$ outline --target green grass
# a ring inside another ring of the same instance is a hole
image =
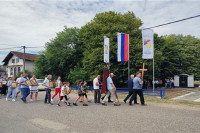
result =
[[[159,103],[177,104],[181,104],[200,107],[200,102],[185,101],[183,100],[173,100],[172,98],[183,95],[188,93],[189,92],[173,89],[166,89],[165,92],[165,97],[161,98],[159,97],[145,96],[145,100],[148,104],[148,102]],[[124,94],[119,94],[118,92],[118,97],[120,100],[121,101],[128,95]],[[87,93],[88,96],[93,99],[94,94],[91,92]],[[76,91],[71,92],[74,94],[77,94]],[[138,96],[138,100],[139,102],[139,98]]]

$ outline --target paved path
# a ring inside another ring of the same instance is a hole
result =
[[[186,91],[190,93],[184,95],[173,98],[175,100],[183,100],[196,102],[200,102],[200,91],[199,91],[196,89],[187,89],[182,91]]]
[[[175,105],[164,104],[148,103],[148,106],[144,107],[139,105],[129,106],[127,104],[123,104],[119,107],[115,107],[111,104],[105,107],[101,105],[95,105],[90,102],[88,107],[79,106],[77,107],[68,107],[63,103],[61,103],[61,107],[57,107],[56,105],[44,105],[43,100],[44,95],[40,93],[39,96],[39,101],[26,104],[24,104],[20,101],[13,102],[11,101],[6,102],[4,98],[0,99],[0,133],[199,133],[200,129],[199,123],[200,117],[200,108],[196,108],[192,107]]]

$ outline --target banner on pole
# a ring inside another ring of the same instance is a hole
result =
[[[143,46],[143,54],[142,58],[145,59],[153,59],[154,55],[154,43],[153,36],[154,34],[152,29],[144,29],[146,30],[142,30],[142,34]]]
[[[105,36],[104,37],[104,61],[105,63],[109,63],[109,38]]]
[[[125,62],[129,61],[129,34],[117,33],[118,48],[118,62]]]

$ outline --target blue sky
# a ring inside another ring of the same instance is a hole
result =
[[[91,21],[94,17],[96,13],[99,13],[107,11],[113,11],[117,12],[124,13],[128,11],[133,11],[137,17],[139,17],[144,23],[143,27],[148,27],[172,21],[200,14],[200,0],[99,0],[69,0],[65,1],[41,0],[40,1],[34,0],[35,1],[27,0],[14,0],[16,1],[8,0],[9,1],[0,0],[0,48],[16,47],[24,45],[33,47],[34,46],[42,46],[51,39],[55,37],[57,32],[62,31],[64,26],[71,27],[80,27]],[[179,34],[188,35],[192,35],[200,39],[200,17],[195,19],[186,21],[175,24],[157,28],[153,30],[160,35]],[[0,50],[0,63],[9,51],[10,50]],[[38,48],[34,49],[27,49],[28,52],[36,52],[44,49],[42,48]],[[10,49],[13,50],[20,50],[20,48]]]

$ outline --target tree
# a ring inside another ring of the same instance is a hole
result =
[[[75,54],[76,50],[75,47],[78,42],[79,29],[77,28],[69,28],[65,27],[65,29],[61,32],[57,33],[57,36],[52,40],[49,41],[51,42],[46,43],[46,47],[45,51],[41,52],[39,57],[36,59],[35,64],[35,73],[38,77],[43,78],[44,78],[45,75],[51,74],[55,76],[59,76],[58,75],[66,79],[66,77],[69,73],[71,68],[72,70],[77,63],[77,59]]]
[[[141,68],[143,63],[148,70],[145,74],[144,79],[147,80],[152,80],[153,70],[153,65],[152,60],[142,60],[142,37],[140,28],[143,22],[138,18],[137,18],[133,12],[128,12],[123,14],[110,11],[97,14],[96,15],[93,20],[82,27],[80,30],[76,28],[69,28],[65,27],[63,31],[58,33],[56,37],[46,44],[46,48],[35,61],[35,73],[39,78],[43,78],[48,74],[52,74],[54,77],[59,75],[76,85],[77,79],[82,79],[90,82],[99,74],[103,75],[103,69],[107,67],[103,61],[104,41],[104,36],[110,37],[110,69],[116,76],[114,79],[117,87],[125,87],[128,76],[128,62],[117,62],[117,32],[125,33],[129,34],[129,41],[130,45],[129,47],[130,69],[131,74],[135,74]],[[200,79],[200,70],[198,69],[200,65],[200,40],[192,36],[175,35],[161,36],[154,34],[155,79],[162,79],[171,78],[175,75],[184,73],[189,74],[194,74],[196,79]]]
[[[128,66],[127,62],[117,62],[117,32],[120,32],[129,34],[130,38],[130,60],[131,72],[134,73],[138,70],[140,66],[142,66],[141,52],[142,52],[141,30],[139,30],[139,28],[142,24],[141,20],[135,16],[133,12],[129,12],[124,14],[116,13],[111,11],[109,12],[101,13],[96,15],[92,21],[81,28],[80,33],[80,44],[84,45],[85,49],[83,55],[84,56],[82,62],[83,68],[85,71],[87,80],[91,80],[99,74],[102,74],[104,66],[105,67],[106,67],[103,61],[103,42],[104,36],[106,36],[110,38],[110,64],[111,72],[115,73],[117,76],[116,80],[118,80],[117,84],[119,85],[124,83],[127,79],[128,72],[127,66]]]

